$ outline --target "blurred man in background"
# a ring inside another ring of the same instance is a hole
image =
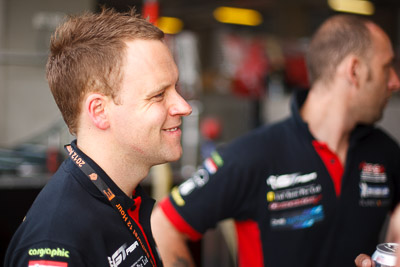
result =
[[[307,59],[311,87],[309,91],[297,92],[291,106],[292,116],[284,121],[255,130],[224,147],[214,151],[192,178],[172,190],[171,195],[161,203],[152,216],[153,233],[165,266],[194,265],[186,244],[187,238],[194,240],[226,218],[234,218],[237,232],[239,266],[294,266],[307,267],[352,266],[357,255],[362,252],[372,253],[377,245],[380,232],[388,212],[392,211],[400,199],[400,149],[396,142],[373,124],[382,117],[384,108],[392,93],[399,89],[400,81],[393,67],[394,55],[390,40],[385,32],[373,22],[354,16],[338,15],[329,19],[317,30],[310,43]]]
[[[178,79],[178,69],[163,39],[163,32],[134,12],[120,13],[104,8],[100,14],[85,14],[70,18],[58,28],[51,41],[47,70],[48,82],[56,102],[70,131],[77,139],[66,147],[69,156],[38,196],[10,243],[5,262],[6,267],[34,266],[162,266],[156,250],[150,227],[150,216],[154,202],[142,189],[139,184],[147,175],[152,166],[179,159],[182,153],[180,142],[181,132],[181,117],[191,114],[191,108],[175,89]]]

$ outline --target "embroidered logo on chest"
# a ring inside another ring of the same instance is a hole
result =
[[[273,175],[269,176],[266,180],[267,184],[270,185],[273,190],[281,189],[291,187],[297,184],[300,184],[309,182],[314,180],[318,177],[317,176],[316,172],[312,172],[312,173],[300,175],[299,173],[286,174],[282,175],[277,175],[279,176]]]

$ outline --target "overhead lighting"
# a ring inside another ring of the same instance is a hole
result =
[[[180,32],[182,30],[183,26],[183,21],[180,19],[173,17],[159,17],[157,21],[157,25],[164,33],[169,34],[176,34]]]
[[[353,13],[357,14],[366,15],[370,15],[374,14],[375,9],[373,3],[369,1],[365,0],[328,0],[328,4],[333,10],[341,12]]]
[[[222,23],[236,24],[243,25],[252,26],[256,26],[262,23],[262,16],[258,11],[250,9],[237,8],[229,7],[219,7],[214,10],[213,14],[216,20]]]

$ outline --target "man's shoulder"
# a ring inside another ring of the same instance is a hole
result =
[[[85,248],[97,240],[95,236],[102,236],[101,229],[107,227],[107,224],[99,223],[99,213],[105,216],[102,208],[97,207],[103,203],[82,188],[78,182],[74,181],[74,177],[66,176],[64,177],[58,176],[54,180],[49,182],[38,195],[28,212],[24,220],[19,227],[13,237],[9,245],[9,250],[12,255],[24,255],[38,257],[42,254],[52,257],[51,254],[57,253],[58,257],[63,259],[64,255],[74,255],[77,257],[88,249]],[[109,205],[105,209],[113,211]]]
[[[230,145],[234,147],[258,149],[261,149],[265,146],[272,146],[287,142],[287,139],[291,139],[294,133],[294,129],[293,124],[290,118],[284,120],[264,125],[250,131],[234,140]]]
[[[24,220],[21,224],[18,230],[19,239],[24,240],[29,240],[29,242],[35,242],[43,240],[53,240],[58,241],[62,240],[66,241],[71,240],[80,235],[82,231],[86,231],[86,226],[91,226],[96,219],[92,212],[93,208],[99,201],[82,187],[72,176],[68,175],[61,176],[59,175],[52,178],[39,194],[33,203]]]
[[[368,140],[376,145],[376,146],[387,149],[391,149],[396,152],[400,153],[400,148],[398,140],[395,139],[390,132],[383,128],[378,126],[379,127],[373,127],[373,128],[369,136],[368,135]]]
[[[226,160],[238,166],[247,165],[257,165],[260,161],[264,163],[266,159],[270,159],[283,156],[285,152],[282,148],[287,146],[289,143],[294,142],[292,127],[289,119],[282,121],[262,126],[256,129],[250,131],[244,135],[236,139],[229,143],[218,146],[218,151],[224,160]]]

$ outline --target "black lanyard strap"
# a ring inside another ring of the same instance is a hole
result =
[[[148,258],[152,266],[155,267],[155,260],[152,254],[150,255],[151,251],[150,246],[147,242],[148,250],[139,235],[140,232],[143,236],[145,241],[148,242],[146,238],[145,233],[135,228],[139,228],[139,225],[131,220],[129,215],[123,207],[118,201],[111,189],[107,186],[103,179],[98,175],[88,163],[84,161],[80,155],[73,149],[71,145],[66,145],[65,148],[70,158],[79,168],[84,174],[90,178],[90,179],[99,190],[99,191],[103,193],[110,202],[112,207],[120,214],[122,220],[137,240]]]

